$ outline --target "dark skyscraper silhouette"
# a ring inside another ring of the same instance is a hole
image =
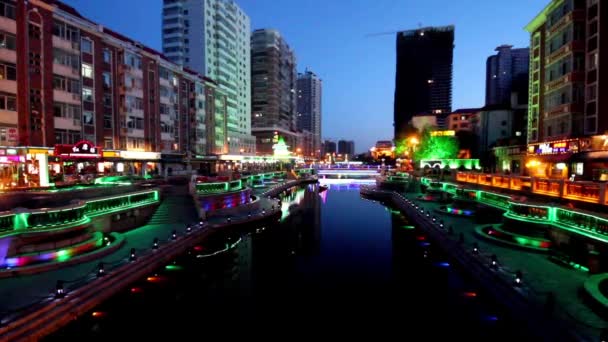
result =
[[[397,33],[397,58],[394,109],[394,119],[395,139],[404,138],[406,134],[406,128],[412,117],[417,114],[433,114],[444,116],[451,112],[452,78],[452,70],[454,39],[454,26],[445,26],[443,27],[427,27],[414,30],[402,31]]]

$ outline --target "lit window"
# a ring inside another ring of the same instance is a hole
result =
[[[91,65],[83,63],[81,67],[82,72],[82,76],[85,77],[89,78],[93,78],[93,69]]]

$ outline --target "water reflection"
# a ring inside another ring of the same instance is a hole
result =
[[[355,185],[339,184],[319,193],[319,184],[292,190],[281,197],[284,216],[281,223],[218,234],[201,246],[204,259],[185,255],[176,261],[182,271],[167,272],[164,284],[140,284],[142,291],[137,296],[129,293],[111,300],[102,308],[109,316],[103,322],[82,320],[63,331],[61,336],[98,337],[106,338],[120,336],[122,331],[148,332],[152,326],[157,333],[173,331],[172,327],[179,326],[183,334],[220,333],[231,336],[235,333],[265,336],[287,328],[300,334],[305,331],[315,334],[328,332],[339,333],[343,336],[371,332],[378,336],[395,333],[406,339],[432,339],[449,335],[452,339],[477,340],[501,340],[512,337],[505,316],[489,302],[475,285],[457,272],[443,253],[404,216],[375,202],[361,199]],[[232,328],[224,329],[228,321]]]

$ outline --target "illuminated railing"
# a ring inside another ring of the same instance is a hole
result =
[[[582,201],[608,205],[608,192],[606,192],[606,183],[584,182],[571,182],[559,179],[536,178],[512,175],[491,175],[463,172],[458,172],[455,177],[457,182],[471,183],[498,188],[529,192],[529,193]]]
[[[87,221],[86,212],[86,205],[82,203],[75,206],[60,208],[62,209],[56,209],[26,212],[17,214],[15,229],[23,228],[30,229],[46,229],[69,224],[75,224],[84,223]]]
[[[120,196],[115,196],[91,200],[88,200],[86,204],[86,212],[87,216],[92,217],[98,216],[123,210],[147,205],[156,203],[160,201],[159,190],[150,190],[127,194]]]
[[[514,216],[519,217],[523,219],[535,221],[543,221],[546,223],[550,223],[550,220],[555,218],[551,213],[554,212],[554,208],[546,206],[536,205],[532,205],[520,203],[509,202],[509,204],[507,216]]]
[[[584,213],[569,210],[560,208],[556,208],[555,222],[559,225],[565,227],[578,230],[582,230],[598,234],[608,235],[608,219]]]
[[[477,200],[483,203],[485,203],[499,207],[504,208],[509,208],[509,202],[512,198],[510,196],[502,195],[484,191],[477,191]]]
[[[599,203],[600,199],[601,189],[600,184],[594,183],[572,182],[565,182],[563,197],[570,199],[575,199],[588,202],[595,203]]]
[[[409,181],[409,179],[408,177],[396,176],[389,176],[388,179],[389,181],[394,182],[405,182]]]
[[[561,196],[561,190],[563,185],[563,181],[559,180],[539,179],[534,179],[533,181],[532,192],[534,193],[543,194],[551,196]]]
[[[199,183],[196,184],[196,192],[201,195],[214,194],[242,190],[243,188],[243,183],[241,179],[227,182]]]
[[[159,195],[158,190],[147,190],[118,196],[114,196],[82,201],[67,206],[49,209],[18,209],[18,211],[13,211],[0,214],[0,233],[8,233],[16,231],[35,230],[60,229],[82,225],[91,222],[89,218],[121,210],[143,206],[159,202]]]

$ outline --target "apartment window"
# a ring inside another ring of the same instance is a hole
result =
[[[596,99],[597,95],[597,85],[592,85],[587,88],[587,101],[591,101]]]
[[[17,110],[16,99],[15,95],[9,94],[4,94],[0,93],[0,110],[16,111]]]
[[[57,144],[74,144],[81,140],[81,136],[79,131],[66,130],[60,129],[55,129],[55,139]]]
[[[0,32],[0,48],[12,50],[16,50],[16,37],[10,33]]]
[[[592,70],[598,67],[599,57],[598,52],[594,52],[588,55],[588,70]]]
[[[12,19],[16,19],[16,13],[15,6],[12,4],[5,2],[0,2],[0,16]]]
[[[104,129],[112,129],[113,125],[112,123],[113,121],[112,113],[105,112],[104,115],[103,121],[103,125]]]
[[[103,72],[102,76],[103,80],[103,84],[104,88],[110,88],[111,86],[111,76],[109,72]]]
[[[106,49],[104,49],[103,52],[103,61],[106,63],[111,63],[111,57],[112,55],[110,50]]]
[[[94,113],[90,111],[84,111],[82,116],[83,120],[82,120],[84,125],[93,126],[94,126]]]
[[[69,92],[74,94],[78,94],[80,91],[80,84],[79,80],[72,79],[57,75],[54,75],[53,80],[53,89]]]
[[[93,78],[93,70],[92,65],[83,63],[81,67],[82,72],[82,76],[85,77],[89,78]]]
[[[60,117],[69,119],[80,120],[81,116],[81,110],[80,106],[64,103],[55,102],[53,105],[53,112],[55,117]]]
[[[108,93],[105,93],[103,96],[103,105],[106,107],[112,107],[112,95]]]
[[[78,29],[59,20],[55,20],[53,24],[53,35],[57,36],[63,39],[69,40],[76,43],[80,40],[79,33]]]
[[[129,116],[127,120],[127,127],[133,129],[143,129],[144,124],[142,123],[144,122],[143,118],[139,118],[131,116]]]
[[[16,80],[16,68],[15,64],[7,63],[0,63],[0,80]]]
[[[84,38],[81,41],[81,50],[82,52],[92,54],[92,41],[88,39]]]
[[[60,64],[66,66],[68,66],[72,68],[77,69],[80,63],[79,60],[79,56],[57,48],[53,48],[53,59],[54,63]]]
[[[83,101],[88,101],[93,102],[93,92],[91,88],[82,87],[82,95]]]

